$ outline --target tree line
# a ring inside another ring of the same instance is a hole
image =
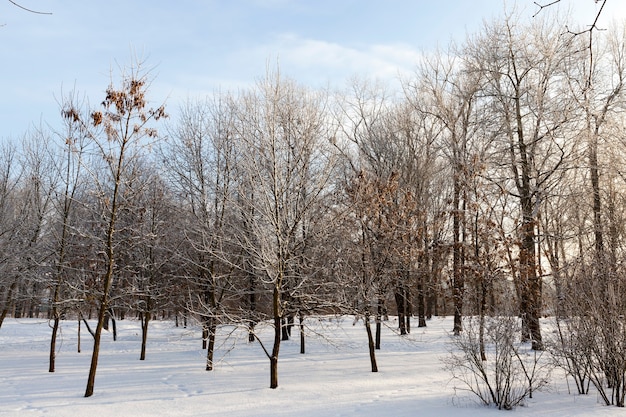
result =
[[[50,371],[55,369],[56,335],[62,318],[96,319],[92,360],[86,396],[93,394],[101,332],[113,319],[139,318],[143,334],[140,358],[144,360],[150,320],[160,317],[192,318],[202,323],[207,370],[212,370],[217,327],[227,323],[247,328],[250,342],[259,342],[270,363],[270,387],[277,388],[280,345],[298,327],[304,354],[306,318],[318,314],[351,314],[363,321],[369,343],[372,372],[376,371],[382,319],[397,314],[400,335],[410,333],[414,316],[420,328],[434,315],[454,315],[453,334],[464,334],[464,316],[479,317],[480,355],[484,359],[489,317],[520,317],[520,342],[529,342],[534,350],[554,349],[555,357],[577,380],[583,393],[592,384],[602,390],[606,402],[624,406],[626,276],[623,266],[624,226],[624,76],[626,72],[626,33],[623,27],[595,34],[595,40],[567,33],[549,16],[539,16],[525,24],[512,15],[486,24],[462,43],[423,57],[398,93],[373,80],[354,78],[341,93],[309,88],[271,68],[249,88],[182,103],[176,119],[169,118],[164,105],[152,106],[147,97],[152,80],[137,61],[111,82],[100,105],[93,106],[76,92],[62,98],[59,129],[33,129],[19,142],[4,143],[0,152],[0,326],[5,317],[47,317],[51,320]],[[539,322],[544,314],[556,318],[558,338],[546,341]],[[261,321],[273,324],[274,338],[268,346],[255,335]]]

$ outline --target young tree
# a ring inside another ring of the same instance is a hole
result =
[[[138,64],[122,72],[120,85],[109,84],[101,109],[81,109],[70,106],[65,109],[63,116],[80,124],[82,132],[91,142],[92,149],[102,160],[104,167],[99,176],[92,175],[102,212],[102,227],[104,234],[99,250],[103,253],[103,262],[105,270],[102,274],[97,303],[98,312],[90,370],[85,393],[85,398],[93,395],[102,332],[111,306],[111,292],[119,266],[115,264],[118,233],[117,224],[119,211],[130,201],[133,190],[129,185],[133,173],[132,168],[143,151],[157,136],[157,130],[150,124],[167,116],[163,106],[152,108],[148,107],[146,93],[149,86],[147,75],[141,71],[141,66]],[[94,167],[85,167],[91,170],[92,174],[96,172]]]
[[[270,361],[270,388],[278,387],[278,358],[282,336],[281,328],[289,306],[289,295],[303,283],[296,280],[306,278],[295,273],[301,258],[303,224],[329,191],[331,178],[330,161],[325,144],[329,137],[324,96],[301,87],[292,81],[281,77],[278,71],[268,71],[265,77],[250,91],[242,95],[238,110],[237,133],[240,149],[240,187],[237,191],[237,203],[241,205],[240,213],[251,213],[248,226],[251,235],[238,235],[240,248],[252,258],[251,265],[271,290],[271,319],[275,330],[271,349],[264,349]]]
[[[55,167],[53,171],[59,178],[56,192],[57,198],[54,199],[53,204],[55,214],[53,223],[50,231],[52,240],[50,244],[53,255],[51,262],[53,279],[50,284],[52,329],[50,344],[49,372],[55,372],[56,354],[56,342],[62,315],[68,308],[64,295],[68,290],[68,276],[72,274],[70,265],[74,250],[71,246],[72,235],[76,233],[76,220],[75,199],[81,187],[83,179],[80,161],[85,145],[85,138],[81,133],[81,126],[74,119],[64,118],[65,130],[56,134],[62,144],[58,148]],[[67,100],[66,104],[71,107],[76,107],[75,101],[72,95]]]
[[[227,301],[232,300],[233,274],[236,262],[234,254],[235,249],[229,241],[226,233],[233,233],[232,219],[234,215],[233,195],[236,163],[235,146],[236,142],[234,121],[236,116],[232,97],[218,95],[213,101],[189,103],[182,107],[180,120],[170,133],[170,138],[163,152],[172,185],[183,202],[181,213],[185,221],[180,223],[186,240],[178,254],[181,261],[186,266],[191,286],[196,292],[188,307],[191,312],[200,315],[203,327],[203,347],[207,348],[206,371],[212,370],[217,325],[226,319]]]

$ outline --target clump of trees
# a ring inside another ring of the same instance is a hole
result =
[[[54,133],[42,128],[0,149],[0,327],[5,317],[42,316],[51,319],[50,372],[55,372],[56,335],[64,317],[89,326],[89,319],[96,319],[93,356],[86,396],[93,393],[99,346],[105,327],[129,316],[140,320],[142,332],[139,359],[149,356],[149,324],[156,317],[194,318],[201,325],[207,372],[213,370],[218,326],[233,325],[247,329],[250,343],[258,343],[270,362],[270,387],[277,388],[280,345],[298,329],[304,354],[307,317],[320,314],[351,314],[364,323],[372,372],[377,372],[382,323],[390,313],[398,317],[398,335],[406,335],[435,315],[453,315],[456,352],[450,369],[476,393],[483,402],[513,408],[545,382],[540,352],[548,348],[553,363],[563,368],[583,394],[593,385],[607,404],[624,405],[626,365],[624,353],[624,230],[623,121],[626,34],[622,28],[596,34],[592,44],[584,35],[563,35],[563,25],[541,15],[526,24],[511,16],[487,24],[463,43],[422,59],[413,75],[402,80],[402,92],[392,92],[376,81],[353,79],[342,93],[308,88],[272,69],[252,87],[182,104],[177,119],[165,121],[165,108],[148,101],[150,78],[136,65],[112,82],[100,106],[91,107],[74,92],[61,102],[61,128]],[[540,318],[554,316],[555,337],[546,337]],[[272,340],[259,337],[258,326],[272,326]],[[503,388],[492,381],[509,381]]]

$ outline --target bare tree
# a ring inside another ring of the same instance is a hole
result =
[[[76,233],[76,221],[75,198],[80,189],[83,180],[80,161],[85,145],[85,138],[81,133],[81,126],[73,119],[64,118],[65,126],[63,131],[57,133],[57,137],[60,142],[57,156],[53,159],[57,162],[52,171],[58,176],[56,193],[58,197],[53,200],[54,219],[50,232],[52,241],[50,244],[53,255],[51,260],[52,270],[52,280],[50,284],[52,329],[50,345],[49,372],[55,372],[56,352],[56,344],[61,318],[72,305],[71,301],[65,298],[71,284],[67,276],[72,275],[70,265],[74,250],[71,246],[72,235]],[[68,106],[77,106],[73,94],[68,97],[66,102]]]
[[[442,152],[448,160],[451,171],[450,176],[452,180],[452,207],[450,211],[452,218],[452,252],[454,323],[453,331],[457,336],[462,329],[463,302],[465,287],[465,265],[468,231],[468,220],[466,214],[472,204],[469,181],[476,165],[482,162],[477,157],[477,150],[472,147],[482,123],[477,122],[477,110],[478,92],[481,86],[481,73],[467,71],[463,66],[463,50],[438,55],[423,61],[416,82],[405,83],[405,93],[413,105],[421,112],[430,116],[432,124],[441,131],[439,140],[442,144]]]
[[[238,112],[237,134],[241,141],[240,185],[236,202],[242,206],[242,212],[251,213],[248,225],[251,235],[238,235],[239,244],[253,260],[252,265],[271,292],[271,311],[270,315],[274,330],[274,336],[271,349],[263,348],[270,361],[270,388],[278,387],[278,363],[283,321],[289,308],[291,294],[302,285],[303,276],[294,272],[299,270],[302,252],[302,242],[303,224],[328,191],[332,171],[328,170],[330,156],[323,143],[329,139],[324,111],[325,101],[324,95],[306,90],[290,80],[282,78],[278,71],[268,71],[264,79],[260,80],[252,90],[242,95]]]
[[[80,124],[84,135],[90,140],[93,151],[104,161],[103,177],[92,176],[102,208],[102,228],[104,232],[101,250],[104,257],[103,263],[105,270],[102,274],[97,304],[98,312],[98,322],[95,330],[93,351],[85,397],[93,395],[102,331],[110,309],[110,297],[116,274],[117,221],[119,213],[124,204],[129,201],[133,190],[128,184],[132,177],[132,169],[142,151],[157,135],[157,131],[150,124],[166,116],[163,105],[157,108],[148,107],[146,92],[149,86],[147,76],[141,72],[141,66],[137,64],[121,74],[121,85],[116,86],[112,83],[107,89],[101,110],[81,109],[70,106],[64,110],[64,116]],[[94,167],[85,167],[93,171]]]
[[[0,313],[0,326],[13,307],[15,294],[19,283],[18,278],[15,274],[16,266],[16,254],[20,251],[13,241],[18,231],[18,227],[21,223],[20,215],[21,211],[20,207],[22,203],[18,198],[18,185],[22,176],[21,169],[18,159],[16,146],[12,144],[4,144],[0,149],[0,158],[3,168],[0,172],[0,253],[2,269],[2,277],[0,281],[0,288],[2,292],[2,303]]]
[[[549,195],[551,187],[560,179],[573,143],[566,140],[568,124],[571,120],[572,100],[561,80],[565,80],[564,61],[570,51],[560,34],[546,23],[534,22],[533,27],[523,29],[515,25],[511,16],[503,22],[487,26],[480,37],[468,44],[468,52],[471,57],[470,70],[482,72],[486,78],[486,83],[480,94],[490,98],[491,108],[499,122],[492,126],[493,132],[501,147],[500,160],[497,164],[508,172],[501,171],[498,181],[502,190],[511,194],[518,199],[519,275],[516,279],[525,339],[531,340],[535,349],[542,349],[541,330],[539,324],[542,305],[542,279],[538,271],[537,254],[537,220],[540,207]]]
[[[234,256],[235,250],[226,234],[233,231],[229,228],[235,208],[231,202],[235,186],[235,175],[236,163],[235,146],[236,142],[234,121],[236,116],[233,106],[232,98],[227,95],[217,95],[213,101],[188,103],[182,108],[180,120],[170,133],[171,139],[164,150],[164,160],[170,174],[170,180],[179,197],[184,201],[181,212],[186,221],[181,223],[186,242],[183,246],[187,250],[179,252],[180,261],[187,265],[191,286],[196,291],[188,307],[191,312],[200,316],[203,326],[203,347],[207,348],[206,370],[213,370],[213,358],[217,325],[228,318],[226,302],[232,301],[233,273],[236,268]]]

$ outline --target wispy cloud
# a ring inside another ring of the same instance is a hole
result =
[[[233,60],[238,60],[244,65],[251,62],[264,62],[276,60],[284,71],[288,74],[292,71],[299,74],[299,81],[316,85],[326,83],[335,84],[344,82],[350,77],[356,74],[366,75],[373,78],[392,79],[409,72],[414,68],[420,57],[420,53],[408,44],[370,44],[348,45],[317,39],[307,38],[291,33],[279,34],[270,42],[235,52],[233,56]]]

